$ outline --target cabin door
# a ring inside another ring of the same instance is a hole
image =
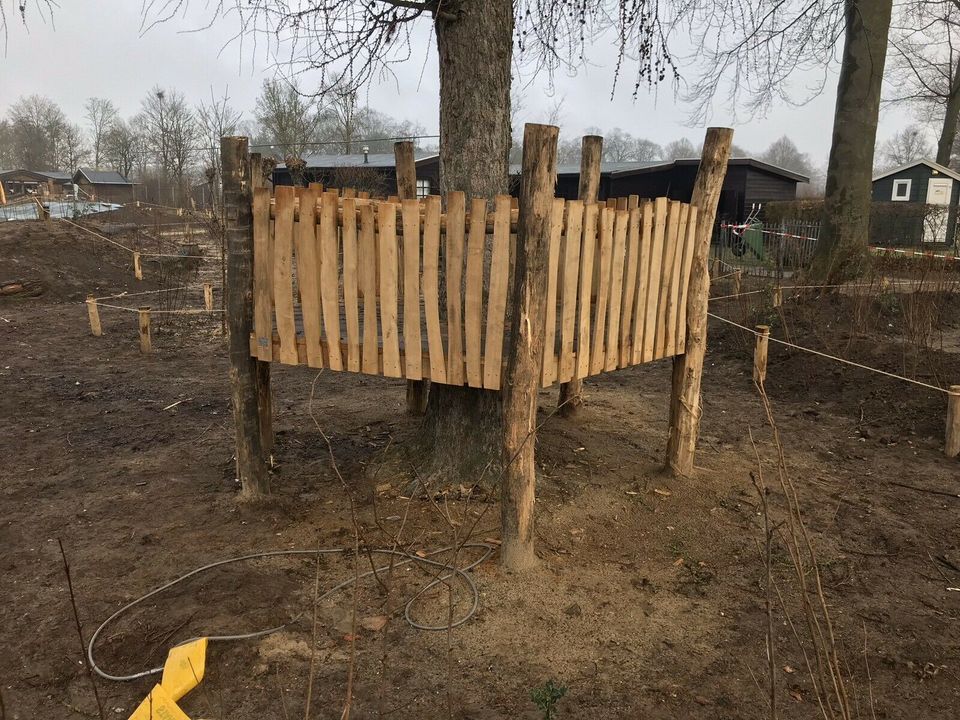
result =
[[[950,203],[952,195],[952,188],[953,180],[949,178],[931,178],[928,182],[928,186],[926,202],[928,206],[941,206],[929,208],[924,220],[924,242],[935,243],[946,243],[946,236]]]

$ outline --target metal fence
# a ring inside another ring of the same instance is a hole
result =
[[[811,262],[819,233],[819,223],[809,222],[789,222],[770,226],[758,221],[747,225],[720,224],[716,229],[711,247],[711,258],[719,258],[726,267],[740,269],[743,274],[761,277],[780,278],[789,277],[806,267]]]

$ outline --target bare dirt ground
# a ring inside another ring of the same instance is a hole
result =
[[[245,719],[301,717],[314,656],[313,718],[339,718],[352,678],[354,718],[539,718],[529,692],[552,677],[569,688],[558,706],[559,718],[758,718],[767,716],[762,516],[749,474],[757,468],[750,431],[764,459],[772,507],[779,512],[784,500],[774,478],[772,436],[750,377],[750,337],[713,322],[703,393],[703,424],[696,478],[670,480],[660,472],[666,436],[670,365],[658,363],[609,374],[587,383],[587,405],[574,420],[550,415],[556,392],[542,392],[538,459],[538,569],[526,578],[505,575],[494,558],[474,571],[481,602],[475,618],[449,633],[414,630],[396,613],[382,630],[353,625],[393,611],[425,576],[414,569],[396,569],[389,597],[371,580],[321,601],[313,623],[312,597],[355,573],[351,554],[236,564],[195,577],[145,604],[106,629],[97,658],[107,672],[129,673],[161,664],[170,645],[197,634],[242,633],[287,623],[285,630],[266,638],[210,645],[205,682],[181,702],[190,717]],[[154,355],[138,353],[134,315],[103,312],[104,337],[90,337],[81,299],[89,292],[136,290],[127,255],[113,247],[35,222],[0,226],[0,279],[42,265],[49,291],[37,297],[0,299],[0,440],[3,456],[0,538],[4,601],[0,607],[0,688],[9,718],[95,717],[96,709],[83,666],[57,541],[68,553],[85,637],[121,605],[195,567],[229,556],[281,548],[353,548],[356,522],[366,546],[386,547],[399,532],[407,549],[427,551],[449,544],[452,534],[432,502],[399,496],[406,479],[376,469],[385,448],[409,447],[419,422],[403,414],[403,384],[374,378],[274,366],[276,449],[272,500],[254,505],[237,501],[224,340],[217,321],[203,316],[167,322],[154,333]],[[837,641],[861,718],[955,718],[960,697],[960,591],[960,497],[960,464],[942,457],[943,395],[771,345],[768,393],[819,562]],[[957,350],[911,352],[894,337],[849,335],[850,301],[786,300],[784,314],[730,305],[711,309],[749,324],[763,318],[798,343],[844,351],[848,357],[937,383],[960,382]],[[774,620],[779,703],[784,718],[815,718],[819,713],[801,653],[779,609]],[[498,537],[498,509],[493,503],[450,496],[442,504],[481,541]],[[97,683],[107,717],[127,717],[155,680]],[[410,611],[420,621],[445,622],[447,593],[434,590]],[[939,323],[947,337],[956,332],[960,311],[952,299]],[[343,481],[334,473],[314,419],[328,435]],[[893,309],[873,314],[884,327],[899,322]],[[454,613],[459,617],[470,599],[458,589]],[[774,571],[789,577],[782,553]],[[795,587],[783,581],[788,607]]]

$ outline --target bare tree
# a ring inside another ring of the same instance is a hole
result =
[[[58,105],[48,98],[36,94],[20,98],[10,107],[9,116],[13,147],[12,156],[16,164],[27,169],[40,170],[48,170],[55,169],[59,160],[57,149],[68,124],[66,117]]]
[[[354,152],[354,145],[364,132],[366,110],[359,101],[359,92],[355,85],[348,81],[333,80],[327,84],[322,98],[326,105],[322,113],[320,122],[326,127],[325,139],[335,139],[342,142],[341,151],[348,154]]]
[[[802,174],[810,176],[812,170],[812,165],[809,156],[805,153],[801,152],[794,142],[785,135],[774,141],[761,155],[760,159],[773,165]]]
[[[43,21],[52,20],[53,14],[53,9],[57,4],[55,0],[18,0],[10,0],[10,16],[16,15],[25,27],[28,22],[28,15],[36,15]],[[0,0],[0,31],[3,37],[3,50],[5,55],[7,49],[9,28],[7,4],[4,0]]]
[[[255,113],[261,136],[276,147],[282,158],[290,157],[301,158],[310,144],[315,140],[321,119],[314,100],[302,94],[296,82],[289,82],[281,80],[268,80],[263,83],[260,95],[257,99]]]
[[[133,124],[118,119],[111,126],[104,137],[102,150],[105,163],[125,177],[129,179],[145,154],[142,139],[133,128]]]
[[[233,109],[229,103],[228,91],[226,87],[221,98],[214,97],[213,87],[210,87],[210,104],[200,102],[196,113],[203,144],[206,146],[203,151],[206,161],[212,193],[215,198],[220,197],[221,183],[221,176],[220,139],[225,136],[235,135],[242,120],[242,113]]]
[[[91,137],[92,161],[95,168],[99,169],[104,161],[103,150],[104,139],[112,126],[119,116],[118,110],[112,101],[108,99],[92,97],[87,100],[84,105],[85,112],[84,116],[88,123]]]
[[[691,141],[686,138],[681,138],[667,144],[663,149],[663,158],[666,160],[687,159],[699,156],[697,150]]]
[[[923,127],[916,125],[911,125],[897,132],[878,148],[879,155],[877,169],[884,170],[895,168],[922,159],[929,159],[934,151],[928,140],[927,132]]]
[[[144,135],[147,147],[153,159],[161,181],[169,186],[173,204],[185,202],[187,173],[196,156],[200,131],[196,121],[182,94],[174,90],[165,90],[155,86],[143,101],[141,117],[144,123]],[[158,195],[162,190],[158,183]]]
[[[72,172],[81,166],[90,156],[90,150],[85,141],[83,129],[77,125],[66,123],[60,132],[56,144],[56,165],[65,170]]]

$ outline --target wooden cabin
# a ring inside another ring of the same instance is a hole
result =
[[[73,177],[73,183],[77,185],[83,198],[96,201],[123,204],[135,201],[135,185],[117,171],[104,171],[87,168],[79,168]]]

